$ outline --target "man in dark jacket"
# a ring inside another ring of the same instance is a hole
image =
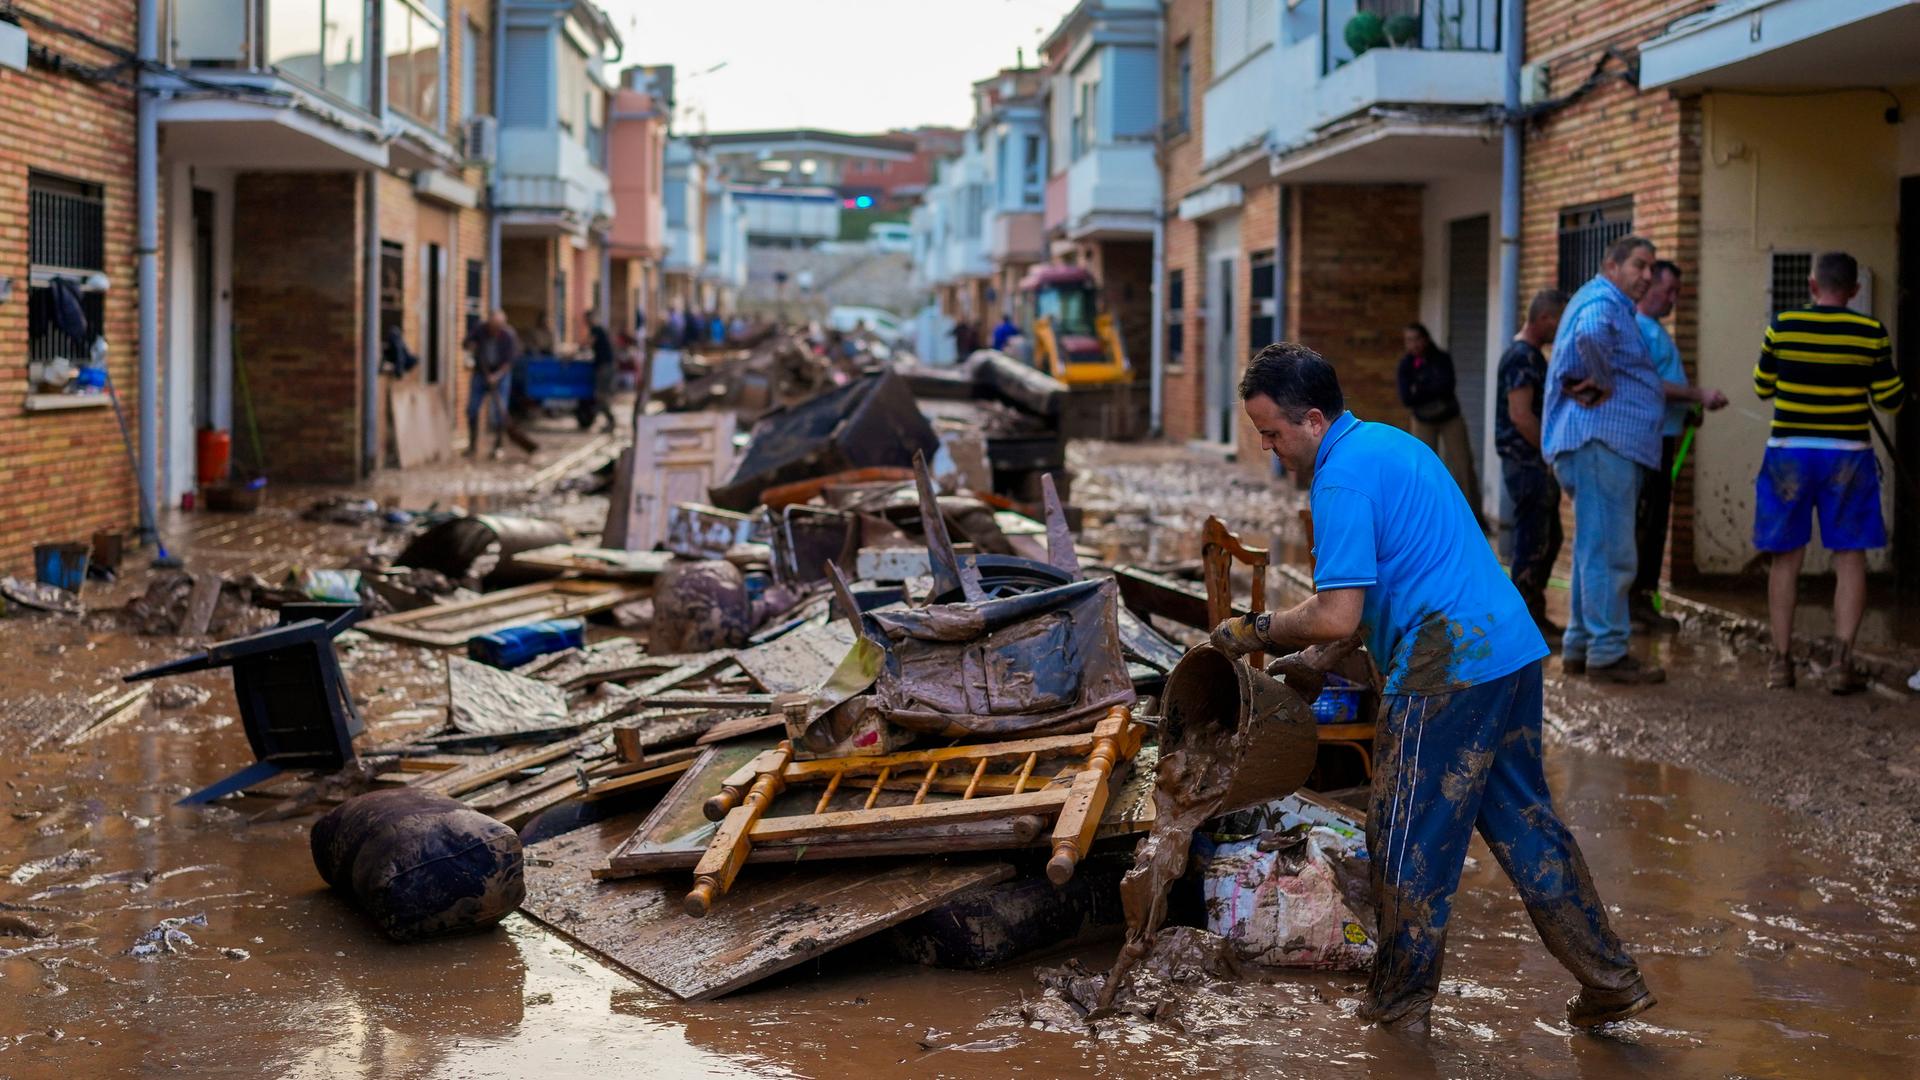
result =
[[[486,323],[477,328],[467,342],[473,353],[473,366],[467,410],[470,438],[467,456],[476,456],[480,443],[479,415],[483,404],[487,404],[494,437],[493,456],[500,456],[508,422],[507,411],[513,365],[520,352],[518,337],[509,325],[505,311],[496,309]]]
[[[589,311],[583,314],[583,324],[590,343],[593,364],[594,392],[591,417],[585,421],[590,425],[593,418],[605,417],[606,431],[611,434],[617,427],[611,408],[617,369],[617,354],[610,336],[605,326],[595,318],[595,312]]]

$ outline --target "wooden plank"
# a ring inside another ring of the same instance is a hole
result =
[[[843,619],[817,626],[806,626],[761,645],[738,652],[737,659],[742,669],[765,691],[770,693],[811,692],[820,686],[833,673],[853,645],[853,629]]]
[[[557,580],[497,591],[471,600],[432,606],[378,617],[358,623],[356,627],[373,636],[443,648],[463,647],[472,637],[532,621],[584,615],[611,608],[640,594],[618,583]]]
[[[573,573],[583,578],[638,582],[649,582],[663,572],[674,557],[670,551],[629,551],[618,548],[603,548],[563,544],[545,547],[513,556],[514,564],[563,573]]]
[[[760,733],[784,730],[785,717],[779,713],[771,713],[736,717],[720,722],[698,737],[694,743],[702,746]]]
[[[208,571],[191,573],[192,585],[187,604],[178,631],[182,636],[199,637],[207,634],[218,602],[223,582],[221,575]]]
[[[602,724],[576,736],[533,750],[493,755],[474,765],[450,770],[422,781],[415,785],[425,790],[434,791],[454,797],[474,791],[531,767],[544,764],[572,754],[580,748],[605,739],[609,734],[609,725]]]
[[[743,873],[731,894],[704,919],[691,919],[680,911],[686,883],[681,877],[620,882],[596,882],[591,871],[636,824],[632,814],[571,832],[527,848],[525,914],[628,974],[658,986],[686,1001],[714,999],[921,914],[968,890],[1008,879],[1014,870],[1004,862],[931,859],[775,869],[751,868]]]

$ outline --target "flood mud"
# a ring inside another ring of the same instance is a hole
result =
[[[1562,1013],[1575,984],[1544,948],[1491,852],[1475,840],[1450,919],[1447,965],[1428,1040],[1414,1043],[1354,1019],[1365,986],[1355,974],[1296,972],[1188,984],[1178,1026],[1130,1019],[1087,1027],[1047,1024],[1036,966],[1105,972],[1118,946],[1112,938],[986,971],[932,970],[845,949],[719,1001],[689,1006],[620,974],[519,916],[476,936],[398,946],[325,886],[307,854],[311,817],[253,824],[234,807],[175,808],[180,795],[251,761],[227,682],[218,672],[182,676],[210,699],[168,711],[152,703],[88,739],[26,750],[24,699],[85,700],[131,671],[193,651],[174,638],[145,638],[89,616],[7,615],[0,630],[0,913],[22,920],[0,935],[0,1075],[15,1077],[238,1076],[496,1077],[598,1075],[822,1077],[1243,1076],[1526,1078],[1908,1076],[1920,1071],[1920,881],[1905,834],[1920,803],[1904,770],[1920,769],[1920,721],[1911,702],[1761,691],[1764,662],[1686,630],[1655,654],[1681,676],[1661,688],[1610,688],[1549,674],[1547,767],[1557,809],[1578,838],[1610,916],[1662,1004],[1601,1038],[1573,1033]],[[364,550],[378,531],[297,521],[297,509],[271,505],[256,518],[184,518],[177,547],[192,558],[257,573]],[[348,638],[341,657],[374,742],[390,742],[439,721],[447,694],[437,654],[413,646]],[[206,926],[174,924],[194,942],[153,959],[130,954],[163,921],[205,916]],[[90,610],[141,590],[136,572],[117,594],[88,595]]]

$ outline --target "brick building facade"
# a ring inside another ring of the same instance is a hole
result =
[[[138,520],[138,488],[112,411],[104,398],[40,394],[30,383],[29,358],[86,359],[86,345],[48,330],[36,313],[42,310],[49,271],[99,271],[109,282],[105,292],[89,294],[89,314],[108,343],[107,369],[132,423],[139,417],[135,242],[134,99],[128,88],[32,62],[26,70],[0,69],[0,112],[11,119],[0,132],[0,278],[8,289],[0,303],[0,347],[9,356],[7,381],[0,391],[0,573],[27,571],[36,542],[85,542],[95,530],[127,530]],[[19,0],[18,11],[62,22],[120,50],[134,48],[135,0]],[[113,65],[120,58],[74,37],[49,32],[25,17],[33,41],[64,61],[97,69]],[[78,231],[61,207],[91,220]]]

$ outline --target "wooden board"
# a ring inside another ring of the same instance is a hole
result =
[[[444,648],[463,647],[471,638],[505,628],[546,619],[582,616],[610,608],[638,595],[636,591],[616,583],[558,580],[492,592],[471,600],[430,606],[358,622],[356,628],[374,636]]]
[[[524,913],[629,975],[653,983],[684,1000],[709,1001],[919,915],[971,889],[1011,878],[1013,867],[998,861],[973,862],[932,858],[840,864],[828,867],[750,868],[706,918],[692,919],[681,908],[687,885],[684,875],[619,882],[595,881],[591,872],[637,823],[630,815],[593,825],[527,848]]]
[[[709,489],[727,479],[733,470],[735,418],[731,412],[654,413],[637,419],[634,447],[621,459],[602,544],[629,550],[652,550],[665,539],[670,507],[682,502],[706,503]]]
[[[631,551],[615,548],[602,548],[563,544],[544,547],[513,555],[515,565],[573,574],[590,579],[647,582],[659,575],[675,557],[670,551]]]
[[[767,693],[811,692],[825,682],[850,650],[853,639],[852,627],[845,620],[836,620],[823,625],[804,626],[764,644],[741,651],[736,658],[743,670]]]
[[[440,388],[420,382],[388,380],[386,384],[394,450],[400,467],[409,468],[452,457],[453,422],[451,411]]]

